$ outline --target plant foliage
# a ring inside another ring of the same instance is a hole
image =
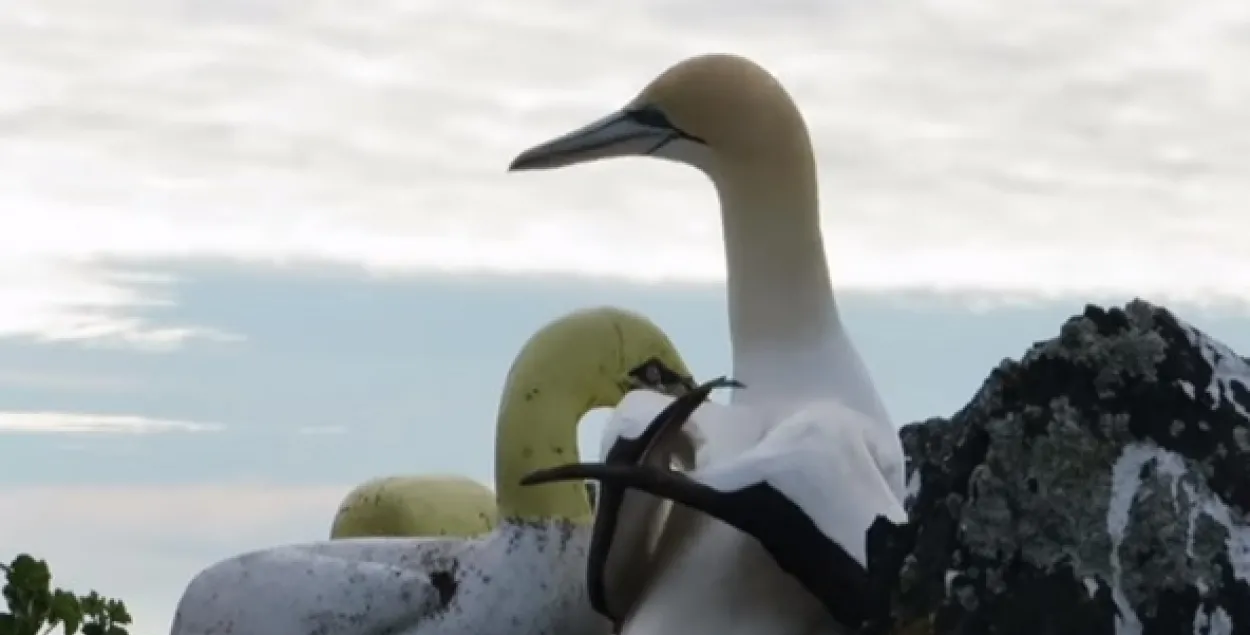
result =
[[[131,617],[122,601],[101,596],[94,590],[82,597],[64,589],[52,587],[50,570],[46,562],[25,554],[18,554],[9,565],[0,564],[0,570],[6,575],[2,593],[7,603],[7,612],[0,612],[0,635],[47,635],[57,627],[61,626],[65,635],[129,635],[125,627],[131,624]]]

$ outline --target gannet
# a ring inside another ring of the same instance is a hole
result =
[[[365,482],[349,491],[340,504],[331,524],[330,537],[336,539],[371,537],[472,537],[488,532],[496,525],[495,494],[490,488],[466,476],[427,474],[379,477]]]
[[[801,113],[783,86],[761,66],[736,55],[712,54],[687,59],[666,70],[616,113],[519,154],[509,170],[551,169],[613,157],[650,156],[685,164],[700,170],[714,184],[720,203],[726,260],[733,376],[750,388],[731,394],[729,411],[737,414],[701,424],[709,439],[724,438],[696,458],[697,469],[688,476],[727,491],[770,472],[762,466],[785,467],[774,457],[791,456],[796,460],[794,479],[831,502],[841,496],[864,509],[840,511],[848,518],[882,515],[897,523],[904,498],[904,458],[894,426],[840,318],[831,285],[819,220],[817,176],[811,140]],[[821,626],[811,614],[824,604],[781,567],[768,568],[761,563],[779,562],[746,533],[706,517],[688,518],[677,508],[668,517],[652,576],[622,627],[622,635],[792,633],[838,629],[836,611],[824,611],[835,623]],[[831,491],[833,474],[797,468],[808,462],[787,452],[794,438],[862,437],[862,448],[830,451],[857,460],[840,468],[851,481]],[[860,478],[871,482],[881,476],[890,496],[875,497],[844,490]],[[845,422],[846,432],[834,434],[834,421]],[[841,547],[852,551],[863,542],[853,540]],[[693,607],[700,607],[698,619],[690,618]]]
[[[544,326],[527,341],[508,373],[500,403],[496,455],[498,525],[490,534],[474,539],[366,538],[322,541],[254,551],[216,563],[195,576],[181,597],[172,628],[173,635],[367,635],[377,633],[408,635],[606,635],[609,623],[589,606],[584,585],[585,556],[591,532],[591,516],[585,488],[577,482],[524,488],[520,477],[535,470],[578,459],[576,427],[582,415],[592,408],[618,406],[626,392],[642,387],[679,394],[693,385],[685,364],[668,337],[645,317],[617,308],[605,307],[571,313]]]

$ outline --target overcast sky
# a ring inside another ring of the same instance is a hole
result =
[[[718,50],[748,55],[768,67],[790,88],[808,118],[819,154],[826,241],[848,321],[899,423],[961,407],[993,364],[1054,332],[1085,303],[1141,296],[1171,305],[1221,339],[1249,352],[1250,235],[1250,5],[1242,0],[818,0],[638,0],[477,0],[8,0],[0,13],[0,499],[0,559],[18,550],[39,551],[66,580],[129,599],[142,621],[136,635],[160,635],[189,576],[218,557],[268,544],[323,536],[338,498],[358,480],[388,472],[457,471],[489,482],[494,409],[503,372],[525,337],[543,322],[577,306],[607,302],[645,311],[670,331],[701,377],[727,372],[722,253],[713,191],[693,170],[654,161],[624,160],[547,173],[506,174],[505,166],[519,150],[615,109],[662,69],[688,55]],[[595,447],[597,428],[583,430],[584,447]]]

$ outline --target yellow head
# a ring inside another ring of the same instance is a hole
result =
[[[715,179],[726,163],[753,163],[765,165],[791,161],[796,152],[810,158],[811,149],[806,126],[790,95],[773,76],[754,62],[735,55],[711,54],[686,59],[663,72],[622,109],[589,125],[525,151],[514,160],[509,170],[550,169],[607,158],[626,156],[652,156],[689,164],[706,172]]]
[[[496,519],[495,493],[485,486],[467,477],[435,475],[395,476],[373,479],[356,487],[345,496],[332,522],[330,535],[332,539],[387,536],[410,537],[469,537],[486,533],[494,527]]]
[[[690,385],[689,370],[670,339],[652,322],[639,314],[615,307],[598,307],[571,312],[543,326],[525,343],[507,375],[498,417],[496,457],[497,500],[501,517],[547,518],[551,517],[588,518],[590,511],[586,490],[581,483],[566,483],[537,487],[520,487],[521,477],[537,469],[578,461],[576,432],[579,421],[590,409],[616,406],[626,392],[651,382],[634,372],[653,360],[684,378],[684,385]]]
[[[504,388],[505,399],[519,391],[523,400],[530,401],[544,394],[558,395],[562,399],[573,399],[584,405],[584,409],[615,406],[627,391],[638,388],[640,381],[632,372],[654,358],[671,370],[688,377],[690,372],[670,339],[658,326],[642,315],[618,307],[604,306],[573,311],[544,325],[526,341],[509,371]]]

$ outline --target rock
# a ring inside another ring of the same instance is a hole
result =
[[[1083,315],[1068,319],[1057,338],[1034,345],[1020,361],[1003,361],[968,405],[952,417],[911,424],[900,431],[907,456],[910,523],[897,529],[880,520],[869,533],[869,567],[875,583],[886,589],[887,616],[870,624],[864,632],[906,634],[1139,634],[1150,635],[1250,633],[1250,363],[1160,307],[1136,300],[1122,309],[1086,308]]]

